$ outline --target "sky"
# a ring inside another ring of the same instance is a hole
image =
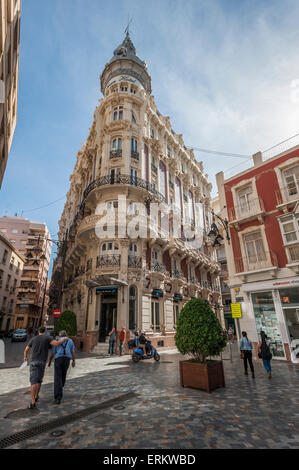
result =
[[[298,55],[299,33],[299,1],[293,0],[163,0],[22,0],[21,27],[18,121],[0,195],[0,216],[17,214],[35,221],[46,222],[53,238],[57,239],[58,223],[69,187],[69,177],[75,165],[77,152],[87,137],[93,120],[93,114],[101,95],[99,77],[105,65],[111,58],[114,50],[123,40],[128,17],[132,17],[131,36],[139,57],[147,62],[152,81],[152,93],[160,113],[169,117],[174,131],[183,135],[186,146],[249,155],[262,151],[299,132],[299,64]],[[213,195],[217,194],[215,174],[227,170],[243,162],[239,157],[213,155],[201,152],[196,154],[196,158],[204,163],[204,169],[213,185]],[[240,166],[232,171],[236,172],[245,167]]]

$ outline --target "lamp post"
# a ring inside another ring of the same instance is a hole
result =
[[[207,236],[211,238],[213,242],[213,246],[220,246],[222,241],[224,240],[223,236],[219,233],[219,230],[215,222],[215,216],[220,221],[226,233],[226,239],[229,245],[230,243],[230,237],[229,233],[228,220],[221,217],[214,213],[212,209],[213,223],[211,224],[211,228],[210,231]]]

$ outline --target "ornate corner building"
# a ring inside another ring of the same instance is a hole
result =
[[[221,301],[219,277],[220,268],[214,250],[206,235],[211,223],[210,206],[211,185],[203,171],[202,162],[196,161],[192,150],[187,149],[180,134],[176,134],[172,129],[169,118],[160,114],[151,93],[151,81],[146,64],[137,57],[136,50],[127,32],[125,40],[117,49],[101,75],[101,90],[104,97],[96,108],[89,136],[77,155],[77,161],[71,177],[67,199],[59,224],[60,249],[54,264],[50,295],[52,307],[60,306],[77,314],[78,331],[85,351],[106,349],[105,341],[109,330],[114,326],[118,331],[123,327],[133,332],[136,328],[146,331],[155,345],[173,346],[176,320],[183,305],[192,297],[203,298],[210,304],[219,317]]]

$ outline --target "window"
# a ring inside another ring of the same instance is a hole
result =
[[[136,123],[136,120],[134,115],[132,112],[131,117],[132,122]]]
[[[299,214],[295,215],[297,216],[290,215],[281,219],[281,224],[284,242],[284,243],[288,243],[293,242],[298,240],[299,242]]]
[[[117,209],[118,207],[118,201],[116,200],[114,201],[108,201],[106,204],[106,209],[107,211]]]
[[[167,155],[170,159],[172,157],[172,153],[171,148],[167,146]]]
[[[136,89],[133,87],[131,87],[130,90],[131,93],[136,94]]]
[[[290,261],[291,262],[299,261],[299,246],[297,245],[288,248]]]
[[[3,254],[2,263],[2,264],[6,264],[7,259],[8,255],[8,251],[5,249]]]
[[[153,138],[155,137],[155,133],[153,128],[151,128],[150,131],[150,137]]]
[[[128,214],[133,215],[138,213],[138,207],[137,203],[131,201],[129,204],[128,210]]]
[[[138,147],[137,140],[133,138],[131,140],[131,152],[133,153],[137,153],[138,149]]]
[[[122,139],[120,138],[116,138],[112,140],[112,150],[117,150],[121,151],[122,149]]]
[[[288,196],[297,196],[299,192],[299,165],[298,165],[294,167],[284,171],[284,173],[283,171],[285,183],[286,183],[287,191]]]
[[[153,330],[160,330],[160,306],[159,302],[152,301],[151,307],[152,321],[152,326]]]
[[[120,107],[115,107],[113,113],[113,118],[114,122],[116,120],[122,120],[123,118],[123,107],[119,106]]]
[[[253,233],[245,236],[244,238],[245,244],[248,263],[251,264],[261,261],[265,261],[266,257],[264,249],[262,237],[260,232],[255,232]]]
[[[117,254],[119,250],[118,243],[114,242],[106,242],[108,243],[104,243],[101,248],[101,251],[107,253],[107,254],[111,254],[115,253]]]
[[[10,284],[11,279],[11,275],[8,275],[7,278],[6,285],[6,289],[8,289]]]
[[[238,202],[240,215],[246,214],[246,213],[250,212],[252,204],[252,194],[253,196],[252,187],[250,186],[246,186],[248,187],[239,190],[237,194],[238,194]]]
[[[127,86],[123,85],[120,86],[120,91],[123,92],[127,92],[128,90]]]
[[[179,315],[179,306],[177,304],[173,304],[173,321],[175,326],[177,324],[177,320]]]

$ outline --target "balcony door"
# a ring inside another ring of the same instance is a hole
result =
[[[244,238],[246,253],[247,268],[249,271],[265,267],[267,262],[266,255],[264,248],[262,237],[260,232],[255,232],[245,236]]]
[[[286,189],[288,197],[292,199],[297,199],[299,192],[299,165],[289,169],[284,172],[284,177],[286,185]]]

